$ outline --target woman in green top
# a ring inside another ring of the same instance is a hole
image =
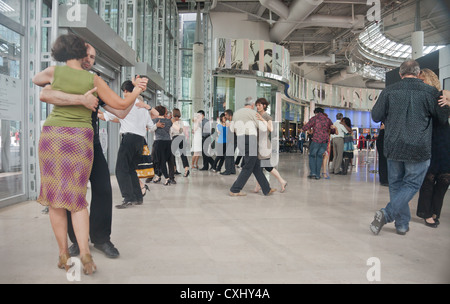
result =
[[[58,267],[68,270],[71,266],[66,263],[70,257],[68,253],[67,226],[66,210],[70,210],[75,233],[80,250],[80,254],[84,273],[89,275],[97,270],[91,256],[88,243],[89,235],[89,217],[87,209],[86,192],[93,161],[93,133],[91,117],[93,111],[81,105],[73,106],[56,106],[45,122],[40,136],[39,147],[39,159],[41,178],[41,186],[38,202],[49,207],[49,214],[51,223],[59,248],[59,258]],[[38,85],[44,85],[51,82],[52,89],[72,94],[79,95],[96,91],[99,97],[112,103],[117,107],[125,109],[133,103],[142,90],[139,86],[124,100],[117,95],[100,77],[83,70],[81,64],[83,59],[87,54],[87,48],[84,40],[72,34],[59,36],[52,47],[52,55],[56,61],[65,62],[67,65],[49,67],[32,80]]]

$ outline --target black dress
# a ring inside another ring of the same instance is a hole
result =
[[[422,185],[419,194],[417,212],[417,216],[426,219],[436,215],[436,219],[439,219],[445,195],[450,184],[450,126],[448,123],[444,125],[438,125],[436,123],[433,127],[432,140],[432,154],[429,168]]]

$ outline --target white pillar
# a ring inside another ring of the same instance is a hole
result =
[[[424,38],[424,32],[422,31],[415,31],[417,32],[413,32],[411,37],[412,45],[412,59],[414,59],[414,60],[423,56]]]

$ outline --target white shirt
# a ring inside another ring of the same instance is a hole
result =
[[[145,137],[147,131],[146,128],[152,129],[155,125],[152,120],[148,111],[144,108],[140,108],[135,105],[140,100],[136,99],[135,104],[125,118],[123,119],[118,118],[113,114],[106,111],[104,113],[104,117],[106,121],[110,121],[117,118],[120,122],[120,133],[124,134],[125,133],[131,133],[139,135]]]
[[[340,120],[337,120],[333,125],[337,128],[338,132],[338,134],[331,134],[331,138],[334,138],[339,137],[343,138],[345,133],[347,133],[347,130],[344,125],[342,125]]]

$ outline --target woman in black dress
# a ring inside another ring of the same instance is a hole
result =
[[[417,216],[423,218],[426,226],[436,228],[439,224],[439,219],[445,195],[450,184],[450,126],[448,122],[444,125],[433,124],[432,141],[432,152],[430,166],[424,180],[419,193],[417,212]],[[440,83],[438,78],[431,70],[423,69],[419,76],[425,83],[433,86],[440,90]],[[449,92],[444,92],[441,102],[449,103],[449,99],[443,96]]]

